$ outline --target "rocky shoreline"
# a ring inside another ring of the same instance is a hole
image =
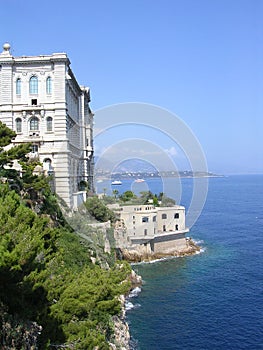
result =
[[[171,252],[167,253],[142,253],[135,249],[123,249],[125,248],[120,249],[120,253],[122,257],[123,260],[126,260],[131,263],[146,262],[150,262],[150,261],[162,259],[168,257],[180,257],[192,255],[200,252],[201,248],[190,238],[186,241],[187,243],[185,249],[179,250],[175,250]]]
[[[113,316],[112,318],[114,330],[114,335],[113,337],[114,341],[109,344],[111,349],[114,350],[130,350],[130,335],[129,326],[127,322],[126,321],[126,310],[125,308],[126,296],[122,295],[121,294],[120,299],[122,307],[121,310],[121,314],[118,316]],[[142,285],[142,280],[141,276],[137,275],[132,269],[132,271],[129,277],[131,284],[131,288],[130,292],[137,287]]]
[[[190,237],[187,241],[187,248],[183,250],[179,251],[175,251],[169,254],[142,254],[135,250],[121,249],[120,253],[121,253],[123,260],[127,260],[131,263],[145,262],[149,262],[155,260],[171,257],[180,257],[192,255],[199,253],[201,249]],[[113,350],[131,350],[131,339],[130,335],[129,326],[126,320],[126,315],[125,304],[126,298],[123,294],[120,298],[122,306],[122,310],[120,316],[113,316],[112,320],[114,324],[114,342],[110,343],[110,348]],[[141,276],[137,275],[133,269],[130,276],[131,286],[131,291],[137,287],[142,285],[142,280]]]

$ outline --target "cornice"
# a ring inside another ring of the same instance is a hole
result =
[[[71,85],[73,81],[74,87],[76,87],[80,95],[82,92],[82,90],[73,73],[70,67],[68,67],[68,71],[67,72],[69,75],[71,79],[66,79],[70,82],[71,80]]]
[[[0,65],[14,65],[15,61],[14,63],[14,58],[12,57],[1,57],[0,55]]]
[[[0,55],[0,64],[4,63],[7,64],[12,62],[14,64],[23,64],[23,65],[27,64],[31,64],[52,63],[61,62],[63,63],[70,64],[70,62],[66,54],[64,53],[55,53],[51,55],[26,56],[25,56],[11,57],[13,56],[4,57]]]

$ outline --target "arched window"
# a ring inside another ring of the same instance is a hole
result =
[[[34,131],[39,130],[39,119],[36,117],[32,117],[30,120],[30,131]]]
[[[29,85],[29,90],[30,94],[37,94],[38,92],[38,80],[37,76],[33,76],[30,78]]]
[[[52,170],[52,163],[51,159],[47,158],[45,159],[44,159],[43,163],[43,167],[44,171],[47,171],[48,172]]]
[[[162,219],[167,219],[167,214],[162,214]]]
[[[53,118],[49,116],[50,117],[47,117],[46,121],[46,125],[47,131],[52,131],[53,127]]]
[[[16,81],[16,93],[17,95],[21,95],[21,80],[19,77]]]
[[[175,219],[179,219],[179,213],[175,213],[174,216]]]
[[[46,92],[47,94],[51,94],[52,92],[52,81],[51,77],[47,77],[46,82]]]
[[[22,119],[21,118],[17,118],[15,122],[16,122],[16,132],[21,133],[22,131]]]

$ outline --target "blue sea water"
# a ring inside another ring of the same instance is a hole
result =
[[[200,243],[204,250],[201,254],[189,257],[175,258],[149,264],[139,264],[132,266],[142,277],[144,282],[140,293],[129,301],[136,306],[127,312],[127,318],[134,344],[134,348],[140,350],[168,350],[172,349],[201,350],[258,350],[263,349],[263,191],[263,175],[242,175],[209,179],[209,189],[206,203],[201,215],[190,231],[190,236]],[[187,207],[191,196],[192,186],[192,179],[182,179],[182,203]],[[153,184],[151,190],[157,194],[160,183],[152,179]],[[166,195],[173,195],[173,179],[171,179],[171,192]]]

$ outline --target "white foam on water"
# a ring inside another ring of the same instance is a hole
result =
[[[206,248],[205,247],[201,247],[199,251],[196,251],[195,255],[196,254],[197,255],[205,252],[206,250]]]
[[[129,301],[126,301],[125,304],[125,310],[128,311],[133,309],[134,308],[134,304]]]
[[[204,240],[194,240],[193,238],[193,242],[198,245],[199,244],[203,244],[204,242]]]
[[[160,258],[148,261],[143,261],[135,263],[130,264],[133,266],[139,265],[152,264],[158,263],[160,262],[169,260],[178,258],[180,256],[168,256],[166,257]]]
[[[141,292],[141,288],[137,286],[137,287],[132,290],[131,291],[129,294],[129,298],[137,297],[140,292]]]
[[[129,311],[130,310],[139,308],[141,305],[139,303],[133,304],[132,302],[128,301],[126,301],[125,304],[125,311]]]

